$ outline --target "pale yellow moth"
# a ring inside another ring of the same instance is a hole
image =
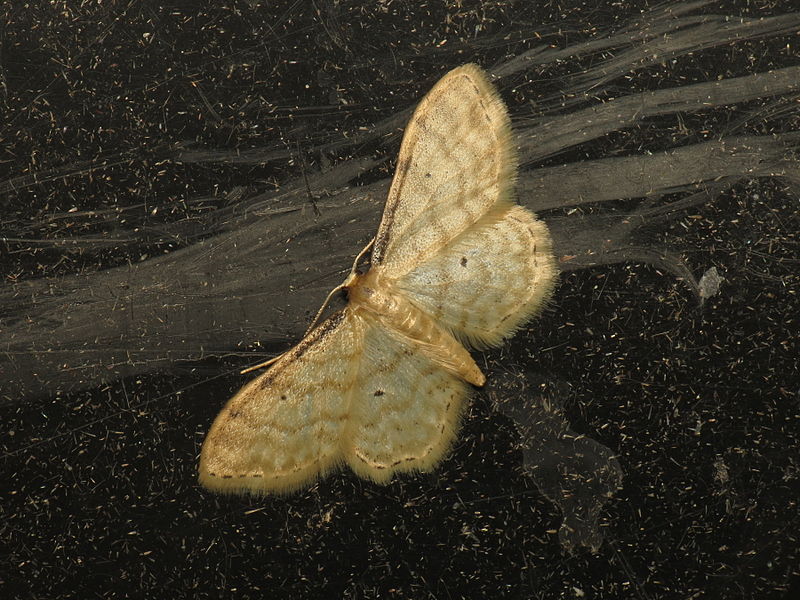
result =
[[[294,348],[278,358],[268,370],[242,388],[218,414],[202,447],[198,479],[206,488],[224,492],[284,493],[295,491],[345,463],[360,477],[387,484],[395,473],[432,470],[454,442],[464,401],[473,386],[483,386],[485,377],[465,347],[496,346],[537,312],[551,294],[557,274],[547,228],[534,214],[513,202],[517,165],[507,110],[484,72],[475,65],[465,65],[446,74],[421,101],[406,129],[388,199],[372,249],[370,270],[361,275],[354,269],[342,286],[348,297],[348,305],[311,330]]]

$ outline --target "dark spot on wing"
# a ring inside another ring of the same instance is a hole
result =
[[[376,397],[378,397],[384,395],[385,392],[382,390],[376,390],[373,395]]]
[[[468,261],[466,257],[462,257],[460,263],[462,267],[466,267],[468,262]]]

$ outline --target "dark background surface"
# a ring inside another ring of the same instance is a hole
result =
[[[243,381],[234,365],[212,361],[185,363],[71,394],[18,398],[1,406],[0,594],[16,598],[123,597],[432,598],[788,598],[798,591],[798,464],[800,396],[798,365],[798,195],[782,179],[744,180],[716,200],[651,229],[645,240],[677,246],[697,276],[713,264],[725,278],[720,292],[701,307],[685,284],[649,266],[626,264],[567,273],[544,315],[510,343],[477,359],[489,376],[525,377],[562,402],[570,427],[614,450],[625,473],[623,485],[601,514],[605,542],[598,553],[564,551],[557,538],[561,516],[525,473],[513,423],[495,409],[487,393],[476,394],[454,452],[434,474],[402,478],[382,488],[341,472],[294,496],[262,499],[214,496],[196,485],[196,458],[207,428],[222,404]],[[413,104],[446,70],[468,61],[488,66],[543,41],[567,47],[606,29],[620,28],[648,3],[558,2],[369,3],[317,1],[279,3],[13,2],[0,9],[0,180],[2,184],[2,271],[8,283],[46,277],[56,289],[64,276],[142,261],[214,234],[207,225],[234,203],[229,190],[275,189],[294,176],[346,160],[381,155],[374,145],[337,147],[334,142]],[[682,125],[693,141],[726,134],[798,130],[795,107],[763,101],[675,120],[657,119],[576,148],[545,163],[662,151]],[[797,37],[783,37],[715,49],[618,78],[608,94],[619,95],[797,65]],[[557,92],[560,76],[583,65],[573,61],[511,82],[502,92],[514,115],[533,97]],[[258,163],[175,161],[174,151],[218,151],[228,157],[256,146],[274,153]],[[720,2],[696,12],[755,16],[788,12],[792,3]],[[391,172],[391,161],[364,175],[366,184]],[[39,242],[74,237],[83,239],[78,248]],[[183,235],[167,239],[159,233],[178,222]],[[397,133],[388,140],[394,156]]]

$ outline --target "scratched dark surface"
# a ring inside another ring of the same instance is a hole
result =
[[[789,2],[716,2],[658,18],[646,2],[609,7],[606,2],[488,3],[227,2],[163,4],[147,1],[86,4],[67,2],[8,3],[0,9],[0,357],[0,596],[14,598],[276,597],[280,598],[792,598],[799,590],[800,367],[798,357],[800,186],[797,153],[800,116],[796,73],[800,19]],[[200,443],[220,405],[245,381],[237,369],[296,343],[327,291],[343,279],[353,257],[376,230],[403,125],[415,101],[447,70],[469,61],[494,71],[522,146],[521,199],[550,223],[564,273],[552,303],[542,316],[500,349],[475,355],[490,384],[475,395],[453,453],[433,474],[404,477],[383,488],[341,472],[293,497],[219,497],[198,488],[195,472]],[[581,458],[616,459],[625,477],[611,499],[597,499],[602,543],[597,551],[565,544],[559,508],[570,509],[568,458],[523,436],[536,424],[508,402],[517,396],[555,405],[555,420],[594,443]],[[700,302],[697,279],[713,265],[723,278],[719,292]],[[656,29],[676,19],[698,19],[668,33]],[[650,30],[648,41],[620,42]],[[617,43],[591,46],[616,35]]]

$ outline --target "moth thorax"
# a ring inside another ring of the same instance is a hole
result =
[[[367,273],[355,276],[352,282],[347,287],[347,294],[350,302],[382,312],[389,310],[394,303],[392,297],[387,292],[384,281],[380,280],[377,273],[374,269],[370,269]]]

